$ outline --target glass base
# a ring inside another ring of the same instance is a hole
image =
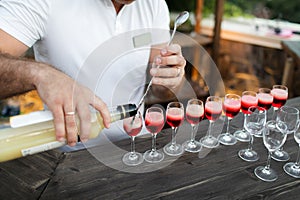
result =
[[[200,142],[188,140],[189,141],[184,142],[182,145],[185,151],[193,153],[196,153],[201,151],[202,147]]]
[[[219,142],[224,145],[233,145],[237,143],[237,139],[232,135],[228,133],[222,133],[218,138]]]
[[[141,153],[135,152],[129,152],[125,154],[124,155],[122,159],[123,163],[126,165],[130,166],[134,166],[138,165],[142,163],[144,159],[143,160],[143,155]]]
[[[235,138],[239,141],[244,142],[249,142],[250,140],[250,134],[244,130],[239,130],[237,131],[233,134]]]
[[[288,161],[290,158],[289,154],[285,151],[283,150],[277,150],[271,154],[271,156],[274,160],[279,161]]]
[[[286,163],[283,168],[286,173],[291,176],[295,178],[300,178],[300,166],[298,166],[293,162],[288,162],[290,163]]]
[[[258,154],[254,151],[249,149],[242,149],[244,150],[240,150],[238,153],[239,157],[245,161],[252,162],[254,162],[258,160],[259,158]]]
[[[200,139],[200,141],[201,145],[207,148],[215,148],[219,146],[219,142],[218,139],[212,136],[206,136]]]
[[[278,177],[276,172],[272,169],[270,168],[268,169],[264,166],[259,166],[255,168],[254,172],[256,176],[260,179],[264,181],[271,182],[277,180]]]
[[[145,161],[151,163],[156,163],[160,162],[164,159],[164,155],[163,152],[162,152],[159,150],[154,151],[150,150],[149,150],[145,152],[143,156]]]
[[[183,154],[184,150],[182,146],[183,145],[177,144],[172,145],[172,143],[168,143],[170,144],[165,145],[163,149],[166,154],[170,156],[178,156],[182,154]]]

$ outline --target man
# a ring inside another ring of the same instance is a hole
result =
[[[89,106],[93,107],[100,112],[103,118],[105,127],[110,127],[110,117],[108,109],[102,98],[106,98],[105,94],[94,94],[92,90],[85,85],[77,82],[76,77],[83,63],[95,49],[114,36],[128,31],[151,28],[168,29],[169,21],[169,15],[167,6],[164,0],[75,0],[71,1],[65,0],[0,0],[0,86],[0,98],[4,98],[36,89],[44,103],[53,114],[57,141],[63,141],[65,137],[71,147],[77,143],[77,128],[74,113],[78,115],[80,122],[80,133],[81,141],[85,142],[89,139],[90,122],[91,118]],[[159,55],[154,61],[157,65],[172,66],[168,68],[151,69],[150,74],[154,76],[153,84],[177,88],[184,73],[185,60],[182,56],[180,47],[175,44],[161,49]],[[20,57],[32,46],[34,50],[36,62],[20,59]],[[120,68],[115,70],[125,70]]]

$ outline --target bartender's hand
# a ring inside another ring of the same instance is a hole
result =
[[[73,146],[76,144],[79,131],[77,127],[75,116],[78,116],[80,124],[80,138],[82,142],[87,141],[89,137],[91,124],[91,114],[89,108],[90,105],[100,112],[105,126],[107,128],[109,127],[110,119],[110,115],[107,107],[105,103],[97,97],[94,94],[91,90],[79,84],[68,76],[52,67],[44,66],[39,69],[37,78],[35,81],[36,88],[42,100],[48,106],[49,110],[53,113],[55,130],[56,132],[56,137],[58,141],[63,141],[66,137],[68,145]]]
[[[182,55],[181,48],[178,44],[171,44],[170,46],[166,46],[161,49],[159,55],[154,57],[154,62],[156,66],[160,66],[159,68],[155,67],[151,68],[150,73],[154,78],[153,79],[153,84],[160,85],[162,85],[170,89],[174,90],[178,88],[180,86],[183,79],[185,73],[184,69],[186,64],[186,60],[185,59]]]

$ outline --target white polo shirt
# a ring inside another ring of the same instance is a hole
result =
[[[0,0],[0,28],[8,33],[29,47],[33,46],[36,60],[48,63],[62,71],[88,87],[92,90],[109,105],[113,105],[127,103],[131,100],[134,104],[140,99],[145,81],[146,68],[150,45],[155,43],[166,42],[169,36],[169,14],[167,6],[164,0],[137,0],[129,5],[125,5],[117,15],[111,0],[6,0]],[[150,42],[143,46],[136,48],[133,43],[132,39],[149,31],[151,36]],[[116,134],[121,131],[112,129],[114,135],[112,140],[119,139],[125,136],[123,133]],[[156,30],[163,30],[162,32]]]

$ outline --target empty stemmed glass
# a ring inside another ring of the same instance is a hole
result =
[[[256,93],[252,91],[245,91],[242,93],[241,102],[241,107],[242,111],[244,114],[244,125],[245,123],[246,114],[248,113],[248,108],[252,106],[257,106],[258,102],[257,93]],[[234,134],[235,138],[240,141],[243,142],[247,142],[249,141],[251,136],[250,135],[245,128],[245,124],[242,130],[237,130]]]
[[[239,150],[238,154],[240,158],[246,161],[253,162],[258,160],[259,158],[258,154],[252,149],[253,145],[254,135],[263,130],[264,127],[266,122],[266,111],[264,108],[256,106],[251,106],[248,110],[248,114],[246,114],[245,118],[245,122],[244,124],[245,128],[250,134],[250,139],[249,144],[247,149]]]
[[[286,133],[287,127],[285,123],[279,122],[274,121],[276,120],[272,120],[267,122],[265,128],[262,132],[263,132],[263,142],[268,151],[267,165],[265,166],[259,166],[255,168],[254,172],[257,177],[264,181],[269,181],[267,182],[275,181],[278,177],[276,172],[271,168],[270,167],[271,158],[271,154],[278,149],[283,145],[285,141],[287,136]]]
[[[297,123],[299,119],[299,110],[296,108],[288,106],[283,106],[276,112],[278,112],[277,114],[276,121],[284,123],[287,125],[287,134],[293,134],[297,127]],[[289,160],[290,156],[289,155],[286,151],[283,150],[283,147],[280,148],[273,153],[272,152],[272,157],[274,160],[281,161],[285,161]]]
[[[184,151],[184,150],[181,144],[177,144],[176,141],[176,136],[178,129],[178,128],[182,123],[184,119],[184,108],[182,103],[178,102],[170,102],[167,106],[166,116],[167,120],[166,120],[169,125],[171,126],[172,130],[172,138],[171,142],[166,145],[165,145],[163,149],[166,154],[172,156],[176,156],[181,155]]]
[[[216,96],[210,96],[206,99],[205,108],[205,115],[206,117],[209,121],[209,126],[208,131],[206,136],[200,139],[200,144],[201,142],[202,146],[209,148],[214,148],[218,146],[219,144],[219,143],[218,139],[213,136],[212,135],[211,133],[212,127],[215,121],[221,116],[222,112],[222,100],[220,97]]]
[[[123,128],[127,134],[131,137],[131,151],[125,154],[122,159],[123,163],[129,166],[135,166],[140,164],[143,162],[143,158],[142,154],[135,151],[135,138],[140,132],[142,128],[143,120],[142,122],[142,117],[140,113],[139,113],[134,117],[127,118],[123,120]]]
[[[235,137],[229,132],[229,126],[231,119],[235,117],[239,112],[241,107],[241,98],[239,95],[233,94],[226,94],[225,97],[223,104],[223,110],[227,119],[227,131],[219,136],[219,142],[224,145],[234,145],[237,141]]]
[[[201,100],[197,99],[190,99],[187,104],[186,111],[186,119],[189,124],[191,124],[192,129],[191,134],[191,139],[183,143],[183,146],[185,151],[194,153],[200,151],[202,147],[201,145],[202,144],[197,141],[195,141],[195,130],[200,121],[203,119],[204,115],[204,108],[203,103]]]
[[[274,85],[272,88],[271,93],[273,96],[273,101],[272,105],[274,110],[272,119],[276,120],[276,114],[279,108],[283,106],[286,102],[288,97],[288,88],[286,86],[282,85]]]
[[[145,124],[146,128],[152,135],[152,148],[144,153],[144,160],[150,163],[157,163],[163,160],[164,159],[164,155],[161,151],[156,149],[156,138],[157,134],[161,131],[164,125],[165,121],[164,117],[164,113],[162,109],[158,107],[154,106],[149,108],[146,110],[145,120]]]
[[[294,138],[297,143],[298,143],[299,147],[298,153],[297,157],[296,162],[290,162],[285,164],[283,168],[286,173],[291,176],[296,178],[300,178],[300,120],[298,120],[296,132],[295,130],[294,134]]]

